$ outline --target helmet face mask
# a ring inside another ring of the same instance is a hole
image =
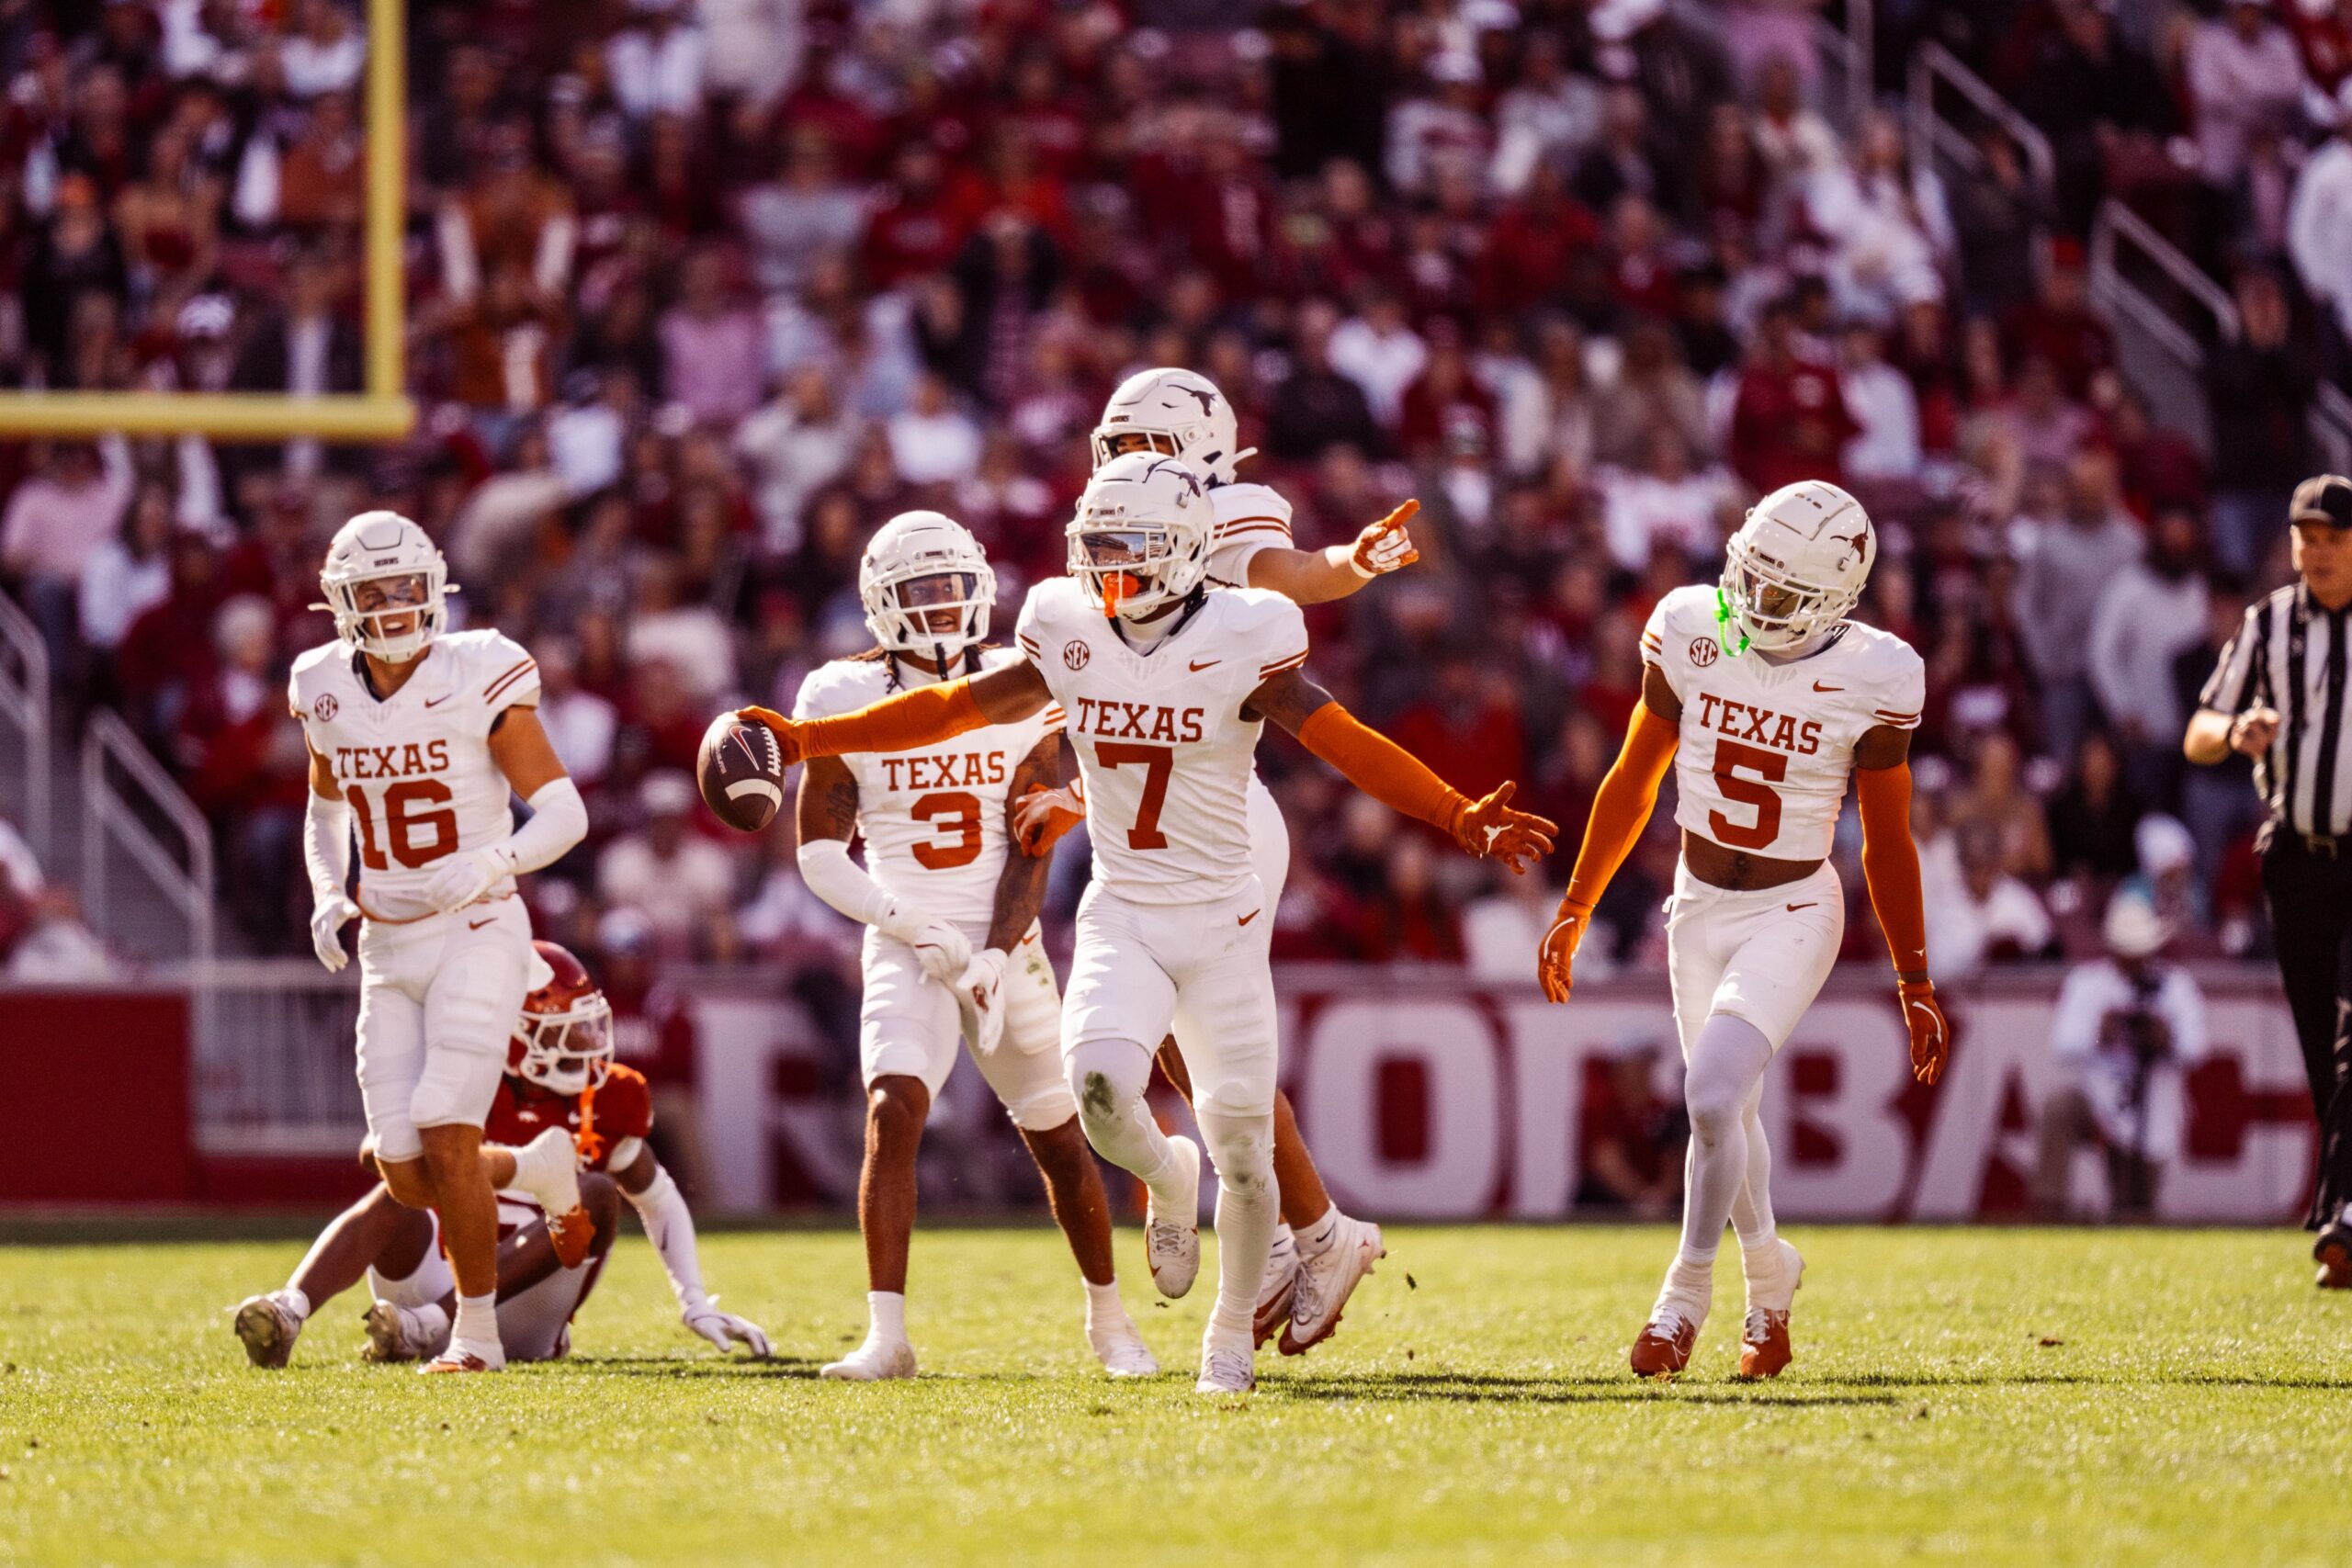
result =
[[[868,627],[883,649],[901,656],[928,657],[944,662],[986,639],[996,594],[996,577],[978,542],[958,524],[936,512],[912,512],[896,516],[877,530],[860,562],[859,591]]]
[[[447,565],[439,550],[414,522],[381,511],[360,514],[345,525],[331,546],[320,581],[326,603],[317,607],[332,612],[340,639],[385,663],[403,664],[418,657],[447,626]]]
[[[560,945],[542,941],[534,943],[536,964],[547,966],[534,976],[533,988],[526,997],[509,1044],[507,1072],[553,1094],[571,1098],[602,1086],[608,1077],[616,1055],[611,1004],[577,958]]]
[[[1107,616],[1138,622],[1192,595],[1205,572],[1208,522],[1205,495],[1195,474],[1179,460],[1137,453],[1113,458],[1091,479],[1068,528],[1067,569]]]
[[[1727,545],[1717,602],[1725,649],[1736,653],[1751,648],[1768,653],[1795,652],[1807,647],[1844,620],[1858,604],[1875,554],[1875,540],[1867,515],[1849,494],[1823,481],[1805,481],[1770,494],[1757,503]]]

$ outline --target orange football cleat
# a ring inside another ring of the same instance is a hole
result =
[[[2322,1232],[2314,1247],[2313,1257],[2317,1266],[2315,1282],[2320,1289],[2352,1290],[2352,1230],[2339,1224],[2331,1226]]]
[[[1637,1377],[1669,1381],[1685,1369],[1694,1348],[1699,1325],[1676,1309],[1663,1307],[1644,1327],[1631,1349],[1631,1366]]]
[[[1746,1380],[1776,1377],[1793,1359],[1789,1329],[1790,1313],[1767,1311],[1759,1308],[1750,1313],[1744,1327],[1739,1375]]]
[[[493,1370],[481,1356],[469,1352],[457,1352],[452,1349],[424,1363],[419,1370],[423,1374],[443,1374],[487,1372]]]
[[[559,1261],[564,1269],[577,1268],[587,1256],[594,1239],[594,1224],[583,1207],[575,1206],[560,1215],[549,1214],[547,1220],[548,1234]]]

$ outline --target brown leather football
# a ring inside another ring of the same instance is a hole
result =
[[[785,779],[780,750],[774,733],[761,722],[739,719],[731,712],[719,715],[707,729],[699,750],[696,771],[702,798],[715,816],[730,827],[749,832],[764,829],[783,805]]]

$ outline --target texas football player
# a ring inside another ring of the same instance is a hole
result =
[[[514,1024],[503,1074],[487,1119],[484,1162],[498,1194],[499,1251],[496,1314],[503,1347],[512,1361],[542,1360],[567,1353],[571,1323],[594,1286],[614,1238],[622,1199],[635,1207],[670,1279],[684,1326],[725,1351],[740,1344],[764,1357],[769,1344],[759,1326],[718,1308],[701,1282],[694,1224],[684,1198],[646,1142],[653,1122],[650,1091],[642,1077],[614,1062],[610,1005],[577,958],[556,943],[535,943],[538,973]],[[381,1185],[327,1226],[283,1288],[247,1299],[236,1311],[232,1326],[255,1366],[284,1367],[308,1318],[364,1277],[370,1286],[366,1359],[399,1362],[440,1355],[450,1337],[457,1288],[433,1213],[403,1206]],[[585,1252],[569,1264],[560,1256],[537,1194],[515,1188],[519,1150],[544,1146],[551,1139],[571,1161],[587,1229]]]
[[[1272,1152],[1278,1050],[1264,890],[1254,871],[1246,801],[1257,739],[1271,719],[1375,798],[1445,831],[1464,852],[1519,868],[1551,849],[1552,824],[1510,808],[1510,784],[1480,802],[1464,797],[1395,743],[1363,727],[1304,674],[1308,642],[1298,605],[1274,592],[1210,587],[1204,579],[1214,520],[1198,476],[1175,457],[1134,453],[1096,471],[1068,529],[1069,573],[1032,590],[1015,632],[1022,659],[995,671],[894,695],[853,713],[801,722],[756,707],[740,713],[774,728],[785,760],[924,747],[1061,707],[1080,763],[1094,857],[1093,878],[1080,906],[1075,955],[1060,1029],[1065,1068],[1089,1143],[1147,1188],[1147,1259],[1163,1294],[1182,1294],[1198,1270],[1199,1145],[1161,1133],[1145,1099],[1155,1052],[1180,1010],[1201,1029],[1189,1060],[1197,1120],[1218,1174],[1221,1275],[1195,1388],[1205,1395],[1244,1392],[1254,1385],[1254,1312],[1278,1215]]]
[[[1790,1362],[1789,1319],[1804,1260],[1777,1232],[1769,1188],[1771,1158],[1758,1114],[1764,1073],[1831,971],[1844,930],[1844,889],[1827,856],[1849,779],[1859,784],[1864,880],[1893,957],[1914,1075],[1930,1085],[1940,1076],[1950,1033],[1928,972],[1918,858],[1909,832],[1909,743],[1925,705],[1924,662],[1901,638],[1851,618],[1877,550],[1874,530],[1861,505],[1837,485],[1805,480],[1763,497],[1730,541],[1719,586],[1679,588],[1657,603],[1643,633],[1644,686],[1622,752],[1599,788],[1569,886],[1539,955],[1539,981],[1553,1002],[1570,997],[1574,955],[1606,887],[1645,827],[1667,768],[1676,766],[1682,852],[1667,925],[1673,1003],[1686,1067],[1685,1096],[1692,1129],[1680,1247],[1631,1354],[1637,1374],[1670,1378],[1685,1368],[1711,1303],[1714,1258],[1727,1219],[1740,1240],[1747,1292],[1740,1373],[1772,1377]]]
[[[929,1111],[968,1040],[976,1066],[1027,1144],[1084,1278],[1089,1346],[1114,1376],[1151,1376],[1160,1370],[1121,1303],[1114,1274],[1108,1201],[1058,1059],[1060,997],[1037,922],[1046,863],[1009,852],[1011,802],[1058,777],[1062,710],[1054,707],[958,737],[952,745],[808,759],[797,795],[798,866],[810,891],[865,927],[860,1062],[867,1100],[859,1214],[868,1261],[869,1334],[856,1350],[822,1369],[826,1377],[861,1381],[915,1375],[918,1362],[903,1321],[910,1244],[917,1201],[917,1156]],[[889,519],[866,545],[858,584],[875,649],[817,669],[800,687],[794,716],[816,721],[861,708],[896,691],[933,689],[945,681],[1020,662],[1018,653],[985,645],[996,592],[994,572],[976,538],[939,512],[915,511]],[[865,841],[864,868],[848,852],[854,834]]]
[[[495,1201],[480,1145],[531,958],[531,927],[514,877],[554,862],[585,835],[586,809],[537,720],[537,667],[525,649],[493,630],[447,632],[447,570],[441,553],[417,524],[381,510],[354,516],[332,540],[321,581],[338,637],[294,661],[288,697],[311,754],[302,847],[314,902],[311,931],[318,958],[332,972],[347,963],[341,928],[361,919],[357,1071],[375,1156],[393,1201],[438,1214],[459,1292],[454,1334],[426,1371],[493,1371],[503,1362],[493,1309],[497,1281]],[[553,1213],[553,1242],[569,1261],[584,1247],[585,1218]],[[355,827],[361,864],[355,896],[345,890]],[[527,801],[531,818],[515,828],[509,794]],[[565,1161],[541,1156],[550,1180]]]
[[[1191,370],[1163,367],[1131,375],[1111,396],[1091,437],[1094,467],[1136,451],[1177,457],[1193,468],[1207,491],[1213,526],[1205,575],[1212,586],[1268,589],[1304,605],[1346,598],[1376,578],[1411,564],[1419,558],[1406,525],[1419,505],[1409,501],[1344,545],[1309,553],[1292,546],[1290,503],[1271,487],[1238,480],[1238,465],[1254,452],[1240,447],[1234,407],[1212,380]],[[1277,1090],[1274,1154],[1282,1213],[1259,1298],[1255,1331],[1259,1344],[1278,1333],[1283,1354],[1301,1354],[1334,1332],[1351,1293],[1385,1250],[1379,1225],[1342,1214],[1320,1179],[1286,1095]],[[1279,907],[1289,864],[1289,840],[1281,808],[1252,770],[1246,805],[1254,866],[1270,908]],[[1039,854],[1084,817],[1079,784],[1073,779],[1057,789],[1029,794],[1020,804],[1015,826],[1025,852]],[[1159,1053],[1159,1070],[1190,1103],[1193,1092],[1182,1050],[1191,1024],[1182,1019]]]

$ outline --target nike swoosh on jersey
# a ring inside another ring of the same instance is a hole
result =
[[[1263,910],[1261,909],[1252,910],[1250,914],[1238,918],[1238,925],[1246,926]]]
[[[1842,687],[1826,685],[1815,680],[1813,685],[1813,690],[1816,693],[1838,693],[1842,692],[1846,689]]]
[[[1189,663],[1188,668],[1193,672],[1197,672],[1221,663],[1223,660],[1213,660],[1205,661],[1193,661]]]
[[[477,931],[482,929],[495,920],[496,917],[494,916],[480,921],[469,921],[469,930]]]
[[[1804,903],[1791,903],[1784,906],[1788,911],[1792,912],[1817,906],[1817,900]]]

